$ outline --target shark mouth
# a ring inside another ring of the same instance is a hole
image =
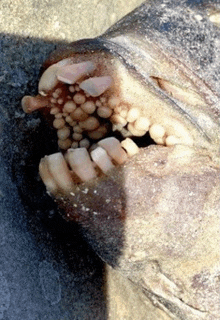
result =
[[[57,131],[59,152],[45,157],[41,161],[39,167],[40,175],[49,193],[56,195],[72,191],[76,185],[104,175],[109,175],[112,169],[122,164],[139,152],[140,148],[148,146],[152,143],[169,147],[180,144],[193,146],[194,140],[187,127],[176,117],[172,117],[163,110],[164,100],[151,108],[146,107],[145,98],[139,100],[141,93],[137,92],[134,99],[131,92],[126,86],[129,82],[129,75],[123,65],[115,63],[97,55],[81,61],[82,56],[78,58],[72,57],[61,60],[51,65],[45,70],[40,79],[38,89],[39,93],[36,97],[28,96],[23,97],[22,102],[23,109],[27,114],[39,109],[46,110],[53,126]],[[162,89],[168,84],[160,79],[153,78]],[[121,78],[120,74],[124,74],[124,79]],[[136,91],[135,83],[133,90]]]

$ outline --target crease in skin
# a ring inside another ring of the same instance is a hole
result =
[[[132,69],[137,72],[139,76],[142,80],[150,89],[154,90],[157,95],[161,96],[161,99],[163,99],[172,105],[172,107],[181,112],[198,130],[204,137],[208,142],[212,142],[212,139],[198,124],[195,117],[192,116],[189,112],[185,110],[185,107],[180,105],[180,103],[177,104],[177,103],[172,96],[166,94],[159,86],[155,86],[155,82],[151,80],[154,76],[152,76],[146,73],[142,70],[138,69],[133,65],[131,61],[126,61],[126,58],[117,53],[118,56],[123,63],[128,66],[129,69]],[[105,40],[100,42],[104,43],[102,44],[108,48],[114,47],[116,45],[118,49],[123,48],[123,50],[128,56],[131,52],[127,49],[121,46],[120,42],[119,44],[115,39],[103,39]]]
[[[66,218],[80,223],[88,240],[100,257],[123,275],[123,281],[133,282],[153,305],[164,312],[161,317],[155,315],[154,319],[205,319],[207,314],[198,307],[201,303],[199,289],[194,291],[192,281],[202,269],[208,267],[206,263],[202,263],[204,253],[210,259],[209,263],[214,265],[218,259],[217,246],[210,247],[211,257],[206,249],[211,241],[219,236],[211,224],[211,218],[218,215],[219,203],[219,193],[214,194],[215,198],[211,204],[207,202],[208,195],[219,186],[219,124],[214,103],[218,100],[218,96],[209,84],[196,73],[184,60],[180,62],[158,39],[152,44],[152,31],[144,33],[142,29],[138,33],[138,24],[131,24],[115,33],[114,28],[95,39],[87,39],[76,42],[60,53],[55,53],[46,63],[47,68],[40,81],[39,93],[43,96],[39,109],[43,109],[47,101],[52,125],[57,132],[58,144],[60,152],[43,158],[39,166],[40,175],[48,191],[65,211]],[[23,99],[23,110],[30,112],[35,110],[38,98]],[[162,264],[151,272],[147,267],[151,259]],[[79,64],[87,65],[88,70],[74,73]],[[200,244],[202,249],[197,260],[197,250]],[[184,267],[184,263],[189,267],[189,274]],[[219,220],[213,218],[216,227]],[[203,207],[211,209],[204,213]],[[32,105],[26,105],[28,99]]]

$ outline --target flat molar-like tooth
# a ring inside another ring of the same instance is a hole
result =
[[[61,68],[57,71],[57,76],[58,80],[68,84],[73,84],[82,77],[87,75],[95,70],[95,66],[93,62],[89,61],[85,61],[87,62],[84,62],[76,64],[68,65]]]
[[[101,147],[97,147],[96,149],[91,152],[91,154],[90,154],[92,159],[102,171],[103,172],[106,174],[107,174],[107,172],[115,167],[112,163],[110,158],[105,150]]]
[[[139,152],[139,148],[133,140],[129,138],[127,138],[121,142],[121,146],[125,149],[129,157],[130,157],[138,153]]]
[[[78,148],[76,149],[68,149],[67,153],[67,157],[69,164],[71,168],[74,172],[83,182],[87,181],[96,177],[97,175],[92,162],[90,158],[89,154],[86,148]]]
[[[125,151],[121,146],[120,141],[113,137],[109,137],[99,141],[98,144],[100,146],[106,150],[110,157],[114,159],[118,164],[123,164],[127,159],[127,155]]]
[[[24,96],[21,101],[22,109],[23,109],[25,113],[30,113],[41,108],[47,107],[49,104],[49,102],[47,98],[39,95],[35,96],[37,97],[28,96]]]
[[[80,83],[79,87],[87,93],[93,97],[95,97],[99,96],[105,92],[111,86],[113,82],[112,77],[108,76],[103,76],[99,77],[95,77],[87,79]]]
[[[61,191],[67,192],[71,191],[74,186],[72,181],[70,172],[68,168],[65,160],[62,154],[63,153],[55,153],[44,158],[47,163],[48,169],[49,172],[52,177]]]
[[[46,96],[48,93],[50,91],[58,84],[57,71],[61,68],[67,65],[71,64],[72,59],[71,58],[67,58],[60,61],[59,62],[52,65],[47,68],[42,75],[39,81],[38,87],[38,91],[42,96]]]

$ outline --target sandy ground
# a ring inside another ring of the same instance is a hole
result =
[[[35,94],[40,67],[50,52],[58,45],[81,38],[92,37],[104,32],[109,26],[142,2],[137,0],[108,0],[104,1],[92,0],[62,0],[0,0],[0,148],[1,152],[0,173],[0,319],[7,320],[67,320],[106,319],[106,306],[102,290],[104,267],[102,263],[82,239],[79,228],[75,225],[68,224],[61,218],[52,201],[45,193],[39,178],[37,170],[39,159],[45,154],[55,151],[55,146],[53,132],[48,132],[45,136],[45,124],[38,113],[31,115],[24,115],[20,105],[20,100],[24,94]]]

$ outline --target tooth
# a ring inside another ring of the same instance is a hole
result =
[[[52,94],[53,98],[57,99],[61,94],[62,93],[62,89],[61,88],[57,88]]]
[[[83,136],[81,133],[76,133],[76,132],[72,134],[72,138],[76,141],[78,141],[82,140]]]
[[[154,124],[150,127],[149,132],[149,133],[152,139],[155,140],[156,143],[161,140],[161,142],[163,137],[165,134],[165,130],[163,126],[159,124]]]
[[[147,131],[149,130],[150,122],[148,118],[146,117],[139,117],[134,123],[134,128],[137,130],[143,130]]]
[[[111,86],[112,82],[113,82],[111,77],[109,76],[104,76],[102,77],[96,77],[85,80],[79,85],[81,89],[82,89],[93,97],[95,97],[99,96],[103,93]]]
[[[57,71],[57,76],[58,80],[68,84],[73,84],[82,77],[87,75],[91,72],[95,70],[95,68],[94,64],[90,61],[85,61],[87,62],[84,62],[77,64],[68,65],[61,68]]]
[[[72,141],[70,139],[66,139],[64,140],[58,139],[58,145],[61,149],[66,150],[71,147]]]
[[[92,101],[87,101],[81,105],[82,110],[89,114],[93,114],[91,113],[95,112],[96,108],[96,106],[94,102]]]
[[[115,114],[111,116],[110,120],[112,123],[117,125],[118,124],[123,125],[121,126],[125,126],[127,124],[127,120],[122,117],[119,115],[117,114]]]
[[[172,146],[178,144],[180,144],[180,139],[178,137],[171,135],[167,137],[165,143],[166,141],[166,145],[168,146]]]
[[[85,112],[79,107],[75,110],[75,111],[70,114],[70,115],[73,121],[74,120],[79,121],[83,121],[87,119],[88,118],[88,114]]]
[[[53,177],[59,188],[65,191],[69,192],[73,187],[73,183],[72,181],[70,172],[68,168],[65,160],[62,154],[60,153],[56,153],[46,157],[47,162],[49,171],[52,177]]]
[[[57,119],[62,119],[63,116],[61,112],[57,113],[55,115],[56,120]]]
[[[88,152],[86,148],[79,148],[75,149],[70,149],[66,152],[68,152],[68,161],[70,165],[70,166],[77,176],[83,181],[87,181],[96,177],[97,176]]]
[[[71,148],[74,149],[78,148],[79,147],[79,143],[76,141],[75,141],[71,144]]]
[[[135,144],[133,140],[129,138],[127,138],[121,142],[121,146],[125,149],[129,157],[130,157],[138,153],[139,151],[139,147]]]
[[[101,147],[97,147],[96,149],[91,152],[91,157],[92,159],[103,172],[106,173],[111,169],[115,167],[112,163],[110,159],[110,158],[105,150]]]
[[[70,115],[68,115],[65,119],[65,120],[69,125],[74,126],[75,126],[77,122],[75,120],[74,122]]]
[[[76,125],[73,127],[73,131],[77,133],[82,133],[83,132],[82,128],[78,125]]]
[[[146,134],[146,130],[137,130],[132,123],[129,123],[127,127],[128,131],[131,132],[132,135],[138,137],[144,136]]]
[[[82,148],[84,148],[88,149],[90,147],[90,143],[88,139],[85,138],[83,139],[79,142],[79,146]]]
[[[53,194],[54,193],[56,193],[58,188],[56,183],[54,179],[50,173],[48,167],[47,159],[46,157],[42,159],[41,160],[39,166],[39,173],[42,180],[46,187],[47,191]]]
[[[59,129],[57,132],[58,139],[62,140],[66,140],[70,135],[70,129],[66,127],[62,127],[64,128]]]
[[[98,145],[105,149],[110,156],[111,157],[119,164],[120,164],[124,163],[127,159],[127,155],[125,151],[122,148],[120,144],[119,140],[113,137],[109,137],[98,142]]]
[[[86,99],[85,95],[84,95],[80,93],[76,93],[73,98],[73,100],[76,102],[74,103],[81,104],[85,103]]]
[[[112,114],[112,110],[109,108],[104,106],[97,109],[97,114],[102,118],[109,118]]]
[[[119,98],[115,97],[111,97],[108,101],[108,105],[111,109],[115,109],[119,104],[120,102]]]
[[[60,129],[64,127],[65,125],[65,120],[61,118],[62,119],[57,118],[59,119],[56,118],[53,122],[53,127],[57,129]]]
[[[48,99],[39,95],[35,96],[37,97],[27,96],[25,96],[23,97],[21,102],[22,108],[23,109],[25,113],[30,113],[38,109],[43,108],[48,106]]]
[[[50,111],[51,116],[52,115],[55,115],[59,113],[60,109],[57,107],[52,107]]]
[[[97,107],[101,107],[102,105],[101,101],[100,100],[96,100],[95,104]]]
[[[97,118],[90,116],[90,117],[86,119],[86,120],[79,123],[79,126],[83,129],[87,131],[92,131],[96,129],[100,126],[100,124]]]
[[[87,133],[89,138],[91,139],[98,140],[102,138],[106,135],[108,131],[106,127],[104,125],[102,126],[101,126],[95,130]]]
[[[71,59],[67,58],[62,60],[57,63],[52,65],[45,70],[40,79],[38,86],[38,92],[42,95],[44,96],[47,95],[48,91],[52,90],[58,83],[58,80],[56,75],[58,70],[64,66],[69,64],[71,63]]]
[[[69,90],[71,93],[75,92],[75,90],[74,86],[70,85],[72,86],[69,86]]]
[[[129,122],[133,122],[139,118],[140,114],[139,110],[137,108],[133,108],[129,110],[127,116],[127,121]]]
[[[120,112],[120,116],[124,118],[126,118],[128,113],[128,110],[124,109],[123,108]]]

